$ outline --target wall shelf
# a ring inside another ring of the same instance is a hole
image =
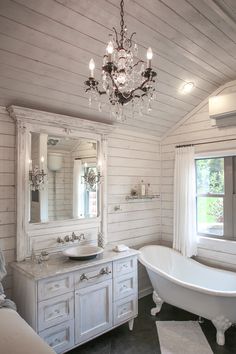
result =
[[[149,200],[156,199],[160,198],[160,195],[158,194],[154,195],[150,195],[140,196],[132,196],[130,195],[126,196],[126,200]]]

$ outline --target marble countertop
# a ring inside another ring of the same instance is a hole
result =
[[[139,251],[133,249],[123,252],[116,252],[109,248],[106,248],[103,253],[99,255],[93,259],[81,261],[75,260],[71,260],[67,257],[62,254],[50,255],[49,261],[45,261],[40,264],[32,262],[31,260],[27,260],[20,262],[14,262],[10,265],[14,268],[27,276],[36,280],[46,278],[52,276],[63,274],[69,272],[83,269],[89,267],[113,261],[132,256],[138,255]]]

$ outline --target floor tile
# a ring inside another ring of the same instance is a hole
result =
[[[133,332],[130,332],[128,328],[128,324],[125,324],[67,353],[70,354],[161,354],[160,349],[155,322],[157,320],[197,320],[197,316],[167,304],[163,304],[161,312],[155,317],[150,315],[150,309],[154,306],[151,296],[147,296],[139,301],[139,316],[135,319]],[[214,354],[236,354],[236,327],[231,327],[226,333],[226,344],[222,347],[217,345],[215,341],[216,331],[214,327],[210,321],[205,320],[201,327],[211,347]],[[187,352],[183,354],[188,354]]]

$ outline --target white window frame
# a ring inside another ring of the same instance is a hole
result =
[[[225,175],[225,192],[223,196],[224,198],[224,236],[213,235],[202,233],[197,233],[199,242],[205,245],[211,240],[214,241],[224,241],[232,243],[236,246],[236,218],[233,218],[233,202],[236,210],[236,194],[235,197],[235,202],[234,203],[233,189],[233,171],[227,173],[228,169],[233,169],[232,157],[236,155],[236,150],[228,150],[226,151],[221,151],[207,152],[199,153],[195,154],[195,160],[211,158],[223,158],[221,157],[227,158],[224,163]],[[219,196],[216,194],[211,194],[208,196]],[[196,195],[196,207],[197,205],[197,193]],[[207,197],[207,194],[203,195]],[[221,197],[223,195],[218,195]],[[197,213],[197,207],[196,210]]]
[[[213,238],[205,236],[198,236],[197,240],[198,244],[197,256],[203,261],[214,266],[222,266],[229,269],[236,269],[236,242],[228,239],[223,239]],[[228,144],[228,148],[216,150],[223,144],[218,145],[216,140],[217,146],[215,150],[210,150],[210,146],[206,144],[205,146],[196,146],[195,158],[201,158],[236,156],[236,147]]]
[[[235,240],[234,226],[233,223],[234,222],[233,217],[233,172],[233,160],[232,156],[218,156],[214,157],[195,157],[195,161],[205,159],[224,158],[224,194],[211,193],[207,193],[197,194],[196,190],[196,213],[197,211],[197,198],[202,197],[206,197],[210,198],[216,197],[223,198],[224,212],[224,228],[223,226],[224,233],[222,236],[211,234],[198,232],[198,236],[209,237],[211,238]],[[197,227],[198,229],[198,224]]]

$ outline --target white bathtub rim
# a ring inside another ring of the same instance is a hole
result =
[[[204,293],[212,295],[215,295],[225,297],[235,297],[236,295],[236,290],[234,291],[223,291],[211,289],[199,286],[192,283],[185,282],[176,278],[152,265],[152,264],[145,259],[142,253],[142,250],[146,248],[153,247],[163,248],[168,249],[172,252],[177,253],[175,254],[181,255],[180,253],[173,249],[165,246],[157,245],[149,245],[139,248],[140,254],[138,257],[139,260],[141,264],[142,264],[149,269],[169,280],[174,283],[193,290]],[[210,267],[203,264],[192,259],[188,258],[187,262],[196,263],[197,263],[199,267],[211,269],[211,270],[215,268],[211,267]],[[218,272],[219,271],[223,273],[233,273],[233,272],[216,268]]]

